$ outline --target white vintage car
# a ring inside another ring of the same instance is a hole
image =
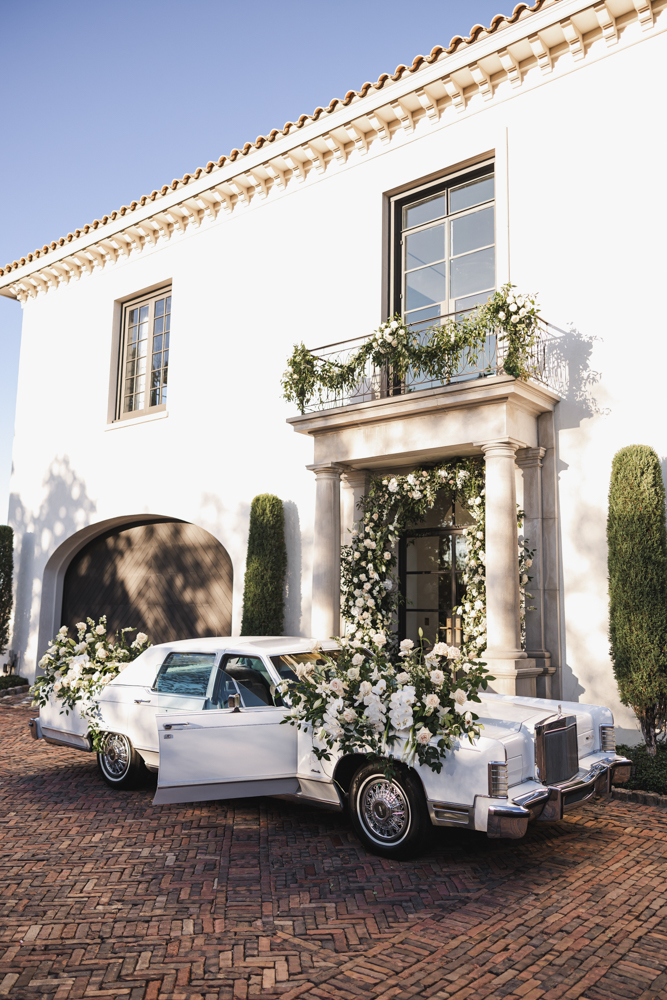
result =
[[[282,679],[293,677],[297,663],[319,658],[311,638],[197,638],[149,647],[106,687],[99,701],[106,735],[97,763],[109,786],[129,787],[146,767],[159,773],[155,805],[266,795],[276,795],[338,811],[347,805],[355,831],[370,850],[390,857],[404,857],[417,851],[431,825],[485,831],[489,837],[522,838],[530,821],[552,821],[595,796],[609,796],[612,784],[628,780],[632,762],[616,755],[613,717],[608,708],[486,693],[481,705],[472,705],[484,725],[483,735],[474,743],[462,738],[447,756],[440,775],[426,767],[397,764],[391,780],[362,755],[341,756],[326,763],[313,754],[311,733],[281,723],[287,711],[277,688]],[[66,716],[54,700],[30,724],[33,736],[55,744],[93,750],[86,723],[76,711]],[[322,649],[336,651],[334,642],[323,642]]]

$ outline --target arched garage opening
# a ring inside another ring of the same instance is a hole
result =
[[[163,520],[116,526],[93,538],[76,553],[67,567],[63,581],[61,622],[75,632],[74,625],[89,616],[96,619],[105,614],[110,631],[130,626],[146,633],[154,643],[186,638],[231,634],[233,572],[230,557],[220,542],[202,528],[187,522]]]

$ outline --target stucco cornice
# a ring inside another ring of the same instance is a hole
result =
[[[556,392],[544,385],[533,380],[526,382],[502,375],[483,379],[476,379],[469,382],[442,386],[413,393],[344,406],[288,418],[287,422],[299,433],[313,435],[337,432],[346,428],[411,418],[439,411],[474,408],[486,405],[511,404],[534,416],[553,410],[560,397]]]
[[[139,253],[275,195],[294,184],[309,183],[319,175],[346,168],[360,157],[371,156],[391,144],[405,142],[427,129],[441,127],[533,83],[525,80],[546,78],[607,53],[592,43],[604,39],[607,49],[624,43],[625,29],[634,24],[647,33],[662,30],[654,20],[667,4],[667,0],[539,0],[531,7],[519,3],[511,16],[497,16],[487,30],[476,24],[468,39],[454,38],[447,49],[436,47],[427,58],[417,56],[411,67],[400,66],[392,76],[387,75],[306,116],[253,142],[161,189],[0,269],[0,294],[24,301]]]

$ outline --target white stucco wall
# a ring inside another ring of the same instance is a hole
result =
[[[314,490],[311,443],[284,424],[295,409],[280,399],[280,376],[294,341],[315,346],[369,332],[384,318],[383,267],[388,259],[382,220],[386,193],[494,149],[496,154],[498,285],[510,278],[521,290],[537,292],[544,316],[566,332],[571,387],[557,409],[564,618],[563,698],[608,704],[628,736],[635,729],[631,714],[619,705],[608,653],[605,519],[611,457],[624,444],[645,443],[667,456],[667,427],[662,417],[661,376],[666,347],[660,295],[666,208],[657,183],[665,149],[659,98],[667,49],[664,29],[642,34],[638,23],[628,25],[622,44],[613,49],[596,40],[581,64],[565,53],[550,77],[530,68],[519,91],[500,83],[491,102],[472,96],[465,115],[446,114],[437,125],[420,123],[413,135],[396,136],[388,147],[375,143],[365,158],[353,151],[344,167],[332,163],[323,176],[315,175],[211,222],[25,304],[10,515],[17,534],[18,589],[14,646],[22,650],[24,673],[34,671],[41,582],[45,563],[62,540],[87,523],[121,515],[162,514],[198,523],[222,542],[232,558],[235,576],[234,628],[239,629],[249,505],[256,493],[273,492],[288,502],[289,571],[301,582],[288,603],[286,631],[309,634]],[[168,279],[174,284],[168,417],[147,423],[107,426],[115,302]]]

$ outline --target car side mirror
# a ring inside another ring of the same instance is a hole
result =
[[[228,699],[228,706],[235,714],[240,712],[240,695],[230,695]]]

